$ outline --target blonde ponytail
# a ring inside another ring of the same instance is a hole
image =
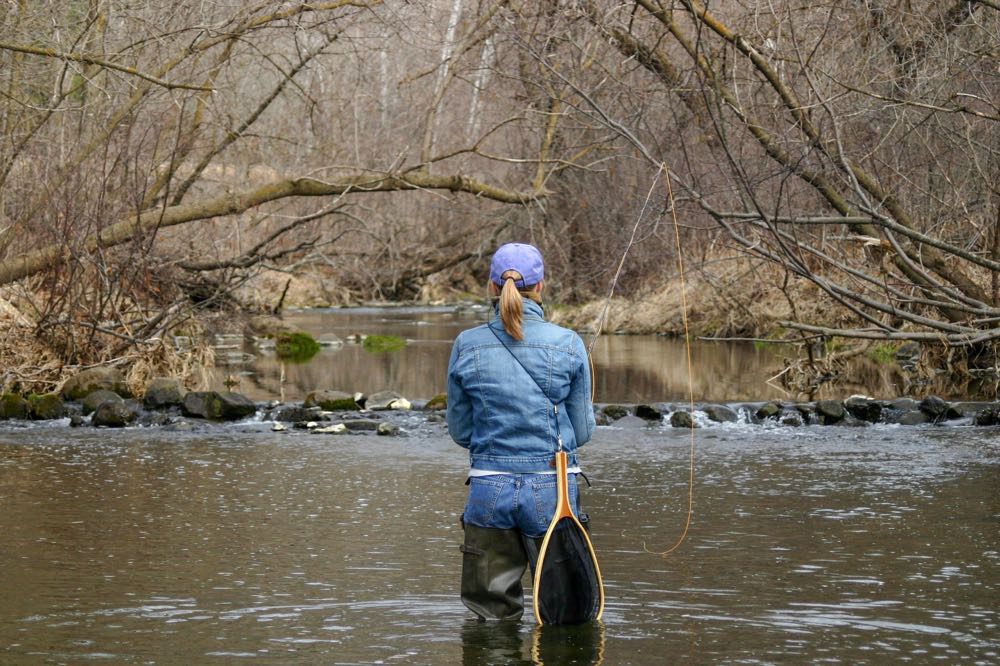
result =
[[[505,331],[513,338],[518,341],[523,340],[523,307],[521,295],[515,284],[515,279],[512,275],[516,275],[519,280],[521,275],[513,271],[509,271],[503,275],[504,282],[500,294],[500,315]]]

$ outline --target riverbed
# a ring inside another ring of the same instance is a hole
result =
[[[864,428],[715,425],[694,431],[694,487],[689,489],[690,431],[660,426],[603,426],[581,454],[592,485],[584,497],[606,583],[607,603],[603,622],[573,629],[537,628],[530,617],[503,626],[477,624],[458,599],[465,452],[449,442],[444,425],[417,414],[401,416],[402,438],[273,431],[261,420],[178,433],[140,427],[122,430],[70,429],[59,423],[0,429],[0,576],[0,663],[636,664],[691,663],[996,663],[1000,656],[997,600],[1000,583],[1000,435],[996,428],[875,426]],[[694,497],[691,530],[675,552],[658,556],[681,536],[691,491]]]

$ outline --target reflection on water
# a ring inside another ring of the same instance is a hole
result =
[[[352,342],[338,348],[326,348],[306,364],[283,363],[271,354],[258,352],[258,359],[252,366],[217,368],[212,382],[219,389],[228,378],[238,381],[235,389],[255,399],[301,400],[309,391],[326,388],[369,393],[392,388],[414,399],[428,399],[446,390],[446,371],[452,342],[460,331],[485,321],[486,309],[418,308],[367,308],[290,312],[284,317],[289,324],[318,336],[333,333],[345,340],[352,336],[372,334],[393,335],[408,339],[409,345],[397,353],[372,354]],[[634,403],[686,400],[688,396],[687,352],[682,340],[649,335],[635,336],[604,335],[594,345],[596,401]],[[769,380],[781,371],[785,349],[775,346],[758,348],[750,343],[692,342],[693,382],[695,400],[717,402],[795,398]],[[894,398],[902,394],[901,380],[882,365],[858,363],[851,384],[825,388],[814,397],[841,397],[857,392],[880,398]]]
[[[84,662],[229,663],[252,659],[263,663],[550,664],[626,664],[660,666],[665,660],[704,663],[881,663],[898,661],[991,664],[1000,660],[997,595],[1000,584],[999,432],[995,429],[894,427],[769,429],[732,424],[697,430],[694,522],[686,542],[668,558],[651,554],[675,542],[686,514],[688,434],[669,428],[601,427],[581,455],[593,485],[584,498],[607,589],[604,625],[537,630],[530,616],[506,625],[476,623],[458,600],[461,533],[456,519],[465,499],[466,453],[451,443],[442,427],[415,416],[402,417],[408,437],[324,436],[301,432],[271,433],[267,423],[247,423],[186,434],[136,428],[122,431],[37,427],[0,429],[0,560],[0,663]]]
[[[598,666],[604,663],[605,643],[605,628],[603,622],[592,622],[577,626],[527,626],[518,622],[481,622],[470,618],[463,623],[461,631],[462,653],[462,666],[494,666],[501,664],[508,666],[561,666],[571,664],[586,666]]]

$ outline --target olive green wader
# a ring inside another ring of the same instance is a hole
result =
[[[463,553],[461,592],[462,602],[482,619],[493,620],[518,619],[523,615],[523,594],[522,577],[529,563],[533,572],[541,539],[524,537],[518,529],[486,528],[464,524],[465,540],[460,548]]]

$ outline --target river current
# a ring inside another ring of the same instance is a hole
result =
[[[466,454],[451,442],[443,424],[416,412],[396,415],[404,436],[323,435],[294,430],[274,433],[263,419],[172,433],[161,428],[71,429],[64,424],[0,426],[0,663],[600,664],[650,666],[668,663],[944,663],[993,664],[1000,660],[1000,430],[962,426],[781,427],[716,423],[691,431],[627,420],[602,428],[580,454],[592,484],[583,497],[607,588],[604,622],[575,628],[536,627],[529,614],[518,623],[477,624],[458,600],[461,531],[458,522],[465,492]],[[681,536],[692,494],[691,528],[677,550],[661,556]]]

